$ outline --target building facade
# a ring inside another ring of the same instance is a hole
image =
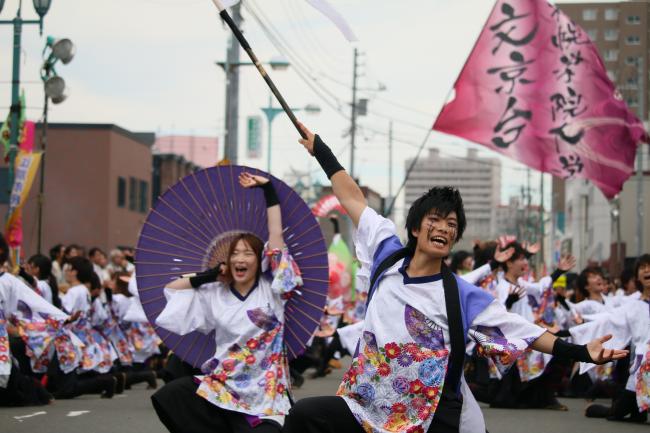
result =
[[[181,156],[188,162],[202,168],[210,167],[216,165],[219,160],[219,145],[217,137],[211,137],[187,135],[170,135],[157,137],[153,147],[154,153],[164,155],[174,155]]]
[[[427,157],[419,159],[415,165],[405,185],[405,206],[407,213],[410,204],[434,186],[452,186],[458,188],[462,196],[467,219],[467,229],[458,248],[470,248],[474,239],[487,239],[494,238],[497,233],[496,222],[496,212],[500,202],[501,180],[501,162],[496,158],[487,158],[479,156],[477,150],[473,149],[468,150],[466,157],[449,157],[441,156],[438,149],[431,148]],[[406,170],[411,165],[412,159],[405,161]]]
[[[650,215],[650,162],[647,145],[641,148],[642,164],[640,169],[637,159],[634,173],[625,184],[617,199],[609,203],[598,189],[585,180],[553,181],[553,199],[554,207],[552,241],[555,259],[562,253],[571,253],[577,257],[579,268],[593,263],[603,265],[616,275],[626,262],[629,267],[638,253],[639,239],[637,229]],[[632,110],[647,123],[649,103],[650,77],[648,66],[650,42],[650,0],[600,3],[558,3],[559,7],[583,29],[598,48],[610,78],[616,85],[621,96]],[[650,251],[650,229],[644,229],[642,238],[642,252]],[[637,177],[639,168],[643,174],[641,183]],[[639,184],[643,206],[639,204]],[[639,218],[639,208],[644,210]]]
[[[134,133],[112,124],[61,124],[48,124],[43,203],[42,252],[47,253],[50,247],[58,243],[68,244],[75,243],[87,247],[97,246],[106,250],[120,246],[135,246],[139,232],[151,204],[152,145],[155,138],[154,133]],[[37,252],[38,234],[38,197],[40,177],[44,171],[40,168],[23,210],[23,252],[27,257]],[[7,191],[7,167],[3,166],[0,175],[2,179],[0,189]],[[4,216],[7,211],[6,195],[0,198],[0,211]],[[38,139],[41,135],[39,124],[36,149],[41,149]]]

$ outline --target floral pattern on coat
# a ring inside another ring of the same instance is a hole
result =
[[[249,318],[262,332],[250,339],[242,346],[236,344],[231,347],[226,358],[222,359],[213,358],[203,363],[202,370],[205,374],[201,379],[197,394],[216,405],[225,409],[257,416],[286,415],[290,408],[287,398],[276,398],[288,392],[289,382],[286,367],[286,358],[283,351],[283,326],[272,312],[259,309],[246,311]]]

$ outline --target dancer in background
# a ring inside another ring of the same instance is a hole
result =
[[[630,373],[627,383],[618,390],[611,407],[599,405],[593,405],[587,408],[586,413],[587,417],[603,417],[609,420],[626,420],[643,423],[647,420],[647,415],[650,408],[650,254],[640,256],[636,264],[634,273],[638,287],[643,291],[641,297],[625,303],[619,308],[592,315],[583,315],[586,323],[571,329],[571,334],[575,341],[580,343],[603,331],[613,334],[613,338],[609,345],[631,346],[631,358]],[[592,367],[588,365],[581,365],[581,372]]]

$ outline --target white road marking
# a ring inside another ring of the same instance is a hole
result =
[[[40,412],[35,412],[31,414],[20,416],[14,416],[14,420],[15,419],[20,422],[23,422],[24,419],[33,417],[41,415],[44,415],[48,412],[42,411],[38,411]]]
[[[87,410],[83,410],[81,411],[72,411],[68,412],[67,417],[75,417],[91,412]]]

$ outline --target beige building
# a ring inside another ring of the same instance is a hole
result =
[[[650,0],[601,3],[558,3],[559,8],[564,12],[585,30],[591,39],[597,46],[607,69],[608,74],[632,109],[639,109],[641,83],[645,90],[645,113],[644,118],[648,119],[648,98],[650,86],[650,76],[648,72],[648,48],[650,44],[650,35],[648,31],[648,23],[650,19]],[[643,76],[643,83],[639,82],[639,76]]]
[[[97,246],[106,250],[119,246],[135,246],[139,232],[151,204],[151,180],[152,160],[151,147],[155,138],[153,133],[134,133],[112,124],[61,124],[48,124],[45,166],[42,243],[42,252],[47,252],[52,245],[59,243],[67,244],[74,243],[87,247]],[[39,171],[23,211],[23,252],[28,256],[37,252],[38,224],[38,191],[42,170]],[[1,181],[0,188],[4,193],[0,198],[0,213],[5,216],[7,209],[7,166],[0,170]],[[36,149],[40,149],[40,127],[36,132],[37,142]]]
[[[487,158],[479,156],[475,149],[469,149],[465,157],[449,157],[441,156],[438,149],[431,148],[427,157],[418,160],[405,186],[405,203],[406,213],[413,202],[432,187],[437,186],[453,186],[459,189],[463,199],[467,220],[467,229],[458,248],[470,248],[473,239],[492,239],[497,234],[496,225],[496,210],[500,203],[501,177],[501,162],[496,158]],[[412,164],[412,158],[405,162],[406,170]]]

